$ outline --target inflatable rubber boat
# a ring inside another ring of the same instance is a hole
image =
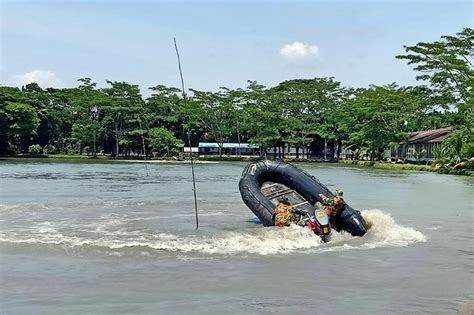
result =
[[[314,215],[315,211],[314,203],[322,201],[318,194],[322,194],[330,198],[334,194],[314,177],[292,165],[281,161],[262,160],[246,166],[239,182],[239,188],[241,195],[243,201],[258,218],[264,226],[274,226],[273,216],[274,210],[280,197],[287,197],[295,209],[302,210],[306,210],[310,215]],[[367,230],[367,225],[360,213],[345,203],[344,208],[341,212],[334,220],[336,230],[344,230],[350,233],[354,236],[361,236],[365,234]]]

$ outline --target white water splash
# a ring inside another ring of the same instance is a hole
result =
[[[314,252],[341,251],[355,249],[368,249],[382,247],[399,247],[426,241],[426,237],[420,232],[410,228],[398,225],[391,216],[379,210],[364,210],[362,214],[370,226],[368,233],[362,237],[353,237],[345,232],[333,232],[330,241],[325,244],[307,229],[296,226],[281,228],[274,227],[266,228],[255,227],[238,231],[221,231],[213,235],[178,235],[166,233],[160,233],[154,234],[138,230],[123,229],[123,222],[118,218],[110,218],[92,229],[93,235],[86,237],[75,235],[64,235],[65,231],[61,233],[49,222],[38,225],[34,232],[25,234],[23,230],[15,233],[0,233],[0,241],[12,243],[44,244],[59,245],[69,247],[92,246],[111,251],[124,250],[132,248],[142,248],[142,250],[187,253],[228,255],[241,254],[255,254],[262,255],[288,253],[293,251],[316,253]]]
[[[352,237],[349,233],[343,232],[332,234],[331,245],[333,245],[326,248],[322,251],[335,251],[353,249],[369,249],[383,247],[401,247],[420,242],[426,242],[426,238],[424,234],[412,228],[402,226],[396,223],[391,216],[378,209],[372,210],[364,210],[361,213],[369,226],[368,232],[361,238]]]

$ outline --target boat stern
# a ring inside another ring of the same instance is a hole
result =
[[[348,207],[341,214],[342,228],[353,236],[364,236],[368,229],[368,225],[362,216],[360,212]]]

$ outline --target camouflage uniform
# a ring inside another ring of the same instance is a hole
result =
[[[279,202],[276,207],[274,211],[274,225],[282,227],[283,226],[288,226],[293,223],[297,223],[297,219],[294,213],[294,211],[293,207],[289,204],[281,202]]]
[[[332,198],[330,198],[322,194],[319,195],[322,200],[322,205],[328,216],[332,217],[336,217],[344,208],[344,201],[342,197],[343,193],[342,192],[337,190],[335,194]]]

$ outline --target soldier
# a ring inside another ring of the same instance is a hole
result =
[[[314,206],[319,207],[323,207],[327,214],[329,216],[332,218],[336,217],[344,208],[345,203],[342,197],[343,196],[343,192],[338,190],[336,190],[335,194],[332,198],[328,197],[323,194],[318,194],[322,201],[318,206],[318,203]]]
[[[298,210],[294,209],[286,196],[278,199],[279,202],[275,208],[273,216],[274,225],[279,227],[288,226],[291,224],[296,224],[298,220],[297,219],[296,214],[301,215],[305,212]]]

